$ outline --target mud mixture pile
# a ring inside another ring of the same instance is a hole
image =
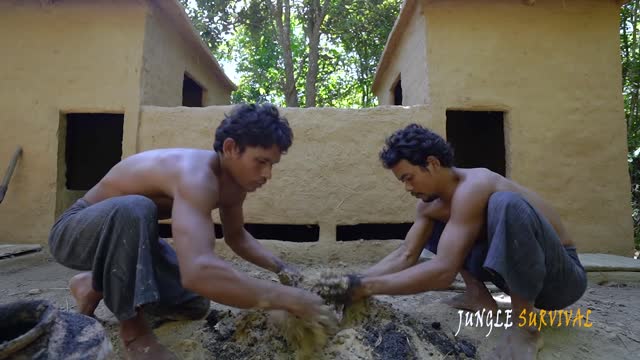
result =
[[[438,358],[445,356],[451,359],[462,358],[476,358],[476,348],[471,342],[447,333],[439,322],[416,318],[395,309],[389,304],[375,299],[369,299],[347,307],[335,306],[336,314],[340,320],[339,327],[328,333],[326,329],[316,324],[311,324],[282,311],[243,311],[231,309],[221,310],[214,307],[201,328],[199,340],[204,350],[217,358],[226,359],[276,359],[280,360],[331,359],[383,359],[388,360]],[[300,287],[318,291],[318,284],[337,273],[323,272],[306,277]]]
[[[475,358],[476,352],[475,346],[470,342],[460,338],[455,338],[443,331],[439,323],[412,318],[396,311],[388,304],[373,300],[351,306],[347,311],[337,333],[333,336],[324,334],[321,330],[315,331],[311,330],[298,320],[281,313],[257,311],[246,312],[212,311],[206,321],[206,325],[203,335],[203,347],[212,354],[222,359],[297,359],[383,359],[387,360],[439,358],[446,354],[450,359],[463,358]],[[290,335],[297,332],[303,336]]]

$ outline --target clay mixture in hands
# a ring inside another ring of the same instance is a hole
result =
[[[351,274],[345,274],[329,270],[322,273],[311,288],[312,291],[320,295],[324,299],[326,303],[336,306],[336,309],[342,308],[351,304],[351,301],[354,290],[360,285],[360,279],[357,275]]]

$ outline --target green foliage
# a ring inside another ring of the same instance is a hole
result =
[[[622,90],[624,97],[624,102],[628,141],[628,161],[632,187],[631,191],[634,227],[634,237],[636,248],[640,249],[640,121],[639,110],[640,88],[640,45],[639,32],[640,0],[632,0],[622,6],[621,11],[620,35],[622,66]]]
[[[189,6],[189,0],[179,0],[185,8],[195,28],[218,59],[229,59],[231,55],[224,43],[227,36],[229,36],[233,28],[235,17],[233,11],[238,0],[217,0],[213,1],[201,0],[196,0],[197,7],[193,8]]]
[[[331,9],[327,23],[328,33],[334,43],[341,44],[344,56],[342,69],[346,69],[345,74],[349,80],[343,96],[351,99],[352,103],[357,103],[364,107],[375,106],[374,96],[371,92],[371,86],[379,58],[383,51],[388,36],[395,22],[401,2],[396,0],[346,0],[338,2]]]
[[[306,31],[319,5],[327,5],[326,16],[320,28],[321,34],[318,53],[318,65],[316,106],[328,106],[354,108],[375,106],[377,101],[371,92],[371,84],[378,61],[400,8],[402,0],[334,0],[323,2],[308,0],[291,0],[291,53],[293,61],[295,85],[300,103],[304,104],[307,96],[305,85],[309,64],[309,40]],[[196,0],[197,8],[190,8],[187,0],[181,0],[196,28],[219,60],[235,63],[240,78],[237,91],[232,94],[232,102],[271,102],[281,106],[285,105],[284,87],[286,74],[281,47],[278,42],[278,32],[269,1],[259,0]],[[279,0],[271,0],[271,5],[277,6],[283,2]]]

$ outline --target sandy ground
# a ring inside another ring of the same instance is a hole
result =
[[[488,353],[505,330],[494,327],[488,337],[489,327],[462,327],[458,336],[454,336],[459,326],[459,312],[437,302],[443,298],[453,296],[456,292],[442,291],[394,298],[385,296],[377,297],[358,321],[347,321],[336,335],[328,340],[326,346],[313,352],[311,358],[318,359],[443,359],[468,358],[489,359]],[[569,309],[592,310],[589,319],[593,327],[548,327],[543,329],[544,347],[539,354],[538,359],[637,359],[640,353],[640,287],[636,284],[607,283],[590,285],[584,297]],[[184,359],[299,359],[302,354],[293,350],[277,327],[277,315],[257,312],[241,311],[213,303],[212,311],[207,318],[200,321],[155,323],[155,330],[161,341]],[[55,263],[44,252],[0,261],[0,304],[23,299],[49,299],[62,309],[73,311],[75,304],[67,289],[67,280],[76,273]],[[337,244],[294,244],[268,241],[268,245],[275,253],[297,265],[309,279],[322,270],[330,268],[346,271],[358,271],[382,257],[398,244],[393,241],[372,241]],[[239,268],[258,278],[275,280],[275,276],[235,257],[222,245],[217,251]],[[115,320],[108,310],[101,304],[96,314],[110,334],[117,356],[120,352]],[[509,299],[496,292],[495,297],[501,300]],[[514,315],[514,325],[518,322]]]

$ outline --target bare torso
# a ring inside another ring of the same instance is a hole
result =
[[[175,193],[180,185],[190,178],[198,178],[203,179],[212,184],[206,194],[214,198],[215,208],[219,206],[221,202],[226,203],[241,202],[244,197],[241,193],[232,191],[223,193],[219,191],[219,181],[214,169],[219,169],[219,162],[218,155],[213,151],[194,149],[157,149],[136,154],[123,160],[112,168],[98,184],[88,191],[84,198],[88,202],[92,204],[117,196],[132,195],[143,195],[154,201],[158,208],[158,215],[160,219],[170,218]]]
[[[553,227],[558,235],[563,245],[575,245],[573,240],[564,226],[558,213],[544,200],[536,193],[514,182],[488,170],[480,168],[468,169],[455,168],[454,171],[459,179],[458,188],[461,186],[471,186],[475,193],[480,193],[484,201],[485,207],[493,193],[502,191],[519,193],[535,208],[546,218]],[[451,214],[451,209],[449,205],[438,199],[428,204],[425,210],[425,214],[430,218],[445,222],[447,222]]]

